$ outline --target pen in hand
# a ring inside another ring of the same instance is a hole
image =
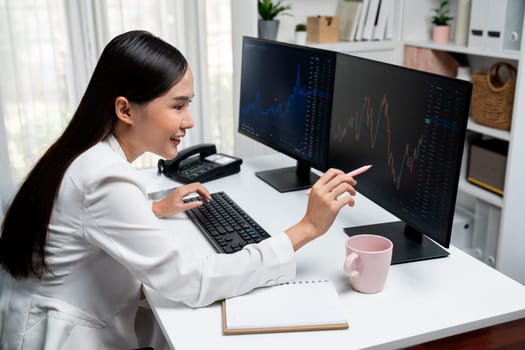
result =
[[[349,175],[353,177],[361,174],[369,170],[372,166],[373,165],[367,165],[360,167],[349,172],[347,175]]]
[[[371,168],[373,166],[371,165],[366,165],[361,167],[360,167],[349,172],[349,173],[346,174],[349,175],[353,177],[361,174],[365,172]],[[311,191],[309,188],[306,194],[309,195]]]

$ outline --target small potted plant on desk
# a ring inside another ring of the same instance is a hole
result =
[[[296,24],[295,29],[295,43],[299,45],[304,45],[306,42],[307,27],[306,24],[302,23],[298,23],[300,24]]]
[[[291,9],[291,6],[285,4],[280,0],[258,0],[258,11],[260,18],[258,24],[258,34],[259,38],[274,40],[276,39],[279,25],[279,21],[274,18],[280,15],[289,15],[288,11]]]
[[[449,16],[449,4],[447,0],[443,0],[437,8],[433,9],[434,13],[432,17],[433,28],[432,33],[432,38],[433,42],[438,43],[448,43],[450,36],[450,28],[449,21],[453,19],[453,17]]]

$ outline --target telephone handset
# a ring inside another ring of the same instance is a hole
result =
[[[217,153],[215,144],[205,143],[189,147],[180,151],[176,158],[169,160],[160,159],[158,163],[158,171],[168,177],[182,183],[199,182],[205,182],[219,178],[239,172],[242,159],[224,154]]]

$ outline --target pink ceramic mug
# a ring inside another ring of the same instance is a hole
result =
[[[346,243],[346,256],[344,264],[344,270],[350,281],[352,288],[363,293],[376,293],[382,291],[385,285],[392,258],[393,243],[388,239],[379,235],[367,234],[361,234],[350,237]]]

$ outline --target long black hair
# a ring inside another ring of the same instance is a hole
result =
[[[116,37],[108,43],[101,55],[82,99],[68,126],[60,137],[45,153],[30,172],[12,201],[4,218],[0,240],[0,265],[15,278],[25,278],[34,275],[40,278],[48,269],[45,258],[45,247],[47,232],[53,205],[65,172],[74,159],[110,134],[116,118],[114,103],[117,97],[122,96],[135,103],[146,103],[164,94],[183,78],[188,66],[187,61],[177,49],[146,31],[130,31]]]

